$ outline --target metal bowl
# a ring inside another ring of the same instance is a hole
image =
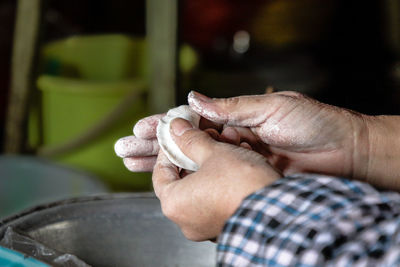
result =
[[[68,200],[40,206],[6,219],[0,222],[0,240],[9,226],[16,231],[27,235],[50,248],[75,255],[92,266],[215,266],[215,245],[210,242],[196,242],[188,241],[182,234],[177,226],[166,218],[161,212],[159,201],[151,194],[112,194],[94,197],[81,198]]]

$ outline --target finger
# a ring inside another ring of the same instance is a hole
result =
[[[215,146],[216,141],[211,138],[207,133],[203,131],[198,129],[194,129],[192,125],[188,121],[178,118],[171,121],[171,135],[174,141],[184,154],[199,165],[201,166],[210,156]]]
[[[250,145],[251,149],[267,157],[270,156],[270,151],[268,145],[261,141],[258,136],[255,135],[251,129],[243,127],[234,127],[234,128],[238,133],[240,137],[240,142],[242,143],[246,143]]]
[[[133,172],[152,172],[155,164],[156,164],[157,157],[155,156],[151,156],[149,157],[132,157],[124,158],[123,161],[127,169]]]
[[[152,139],[156,138],[156,130],[158,123],[159,119],[165,116],[165,114],[157,114],[142,119],[137,122],[134,127],[133,130],[134,135],[139,138],[146,139]]]
[[[154,190],[157,197],[161,199],[162,197],[162,193],[166,190],[167,186],[180,179],[179,172],[178,168],[172,163],[169,160],[162,150],[161,150],[157,157],[157,161],[154,167],[152,178]]]
[[[248,144],[253,148],[258,148],[262,142],[260,142],[260,139],[255,135],[251,129],[244,127],[235,127],[227,126],[221,134],[221,136],[223,135],[225,139],[226,138],[230,139],[229,143],[237,145],[244,142]],[[228,141],[226,140],[222,140],[226,142]]]
[[[159,151],[159,147],[157,139],[152,139],[150,140],[138,138],[135,136],[128,136],[120,139],[115,143],[114,148],[115,151],[118,156],[124,158],[124,157],[141,156],[152,156],[157,155]]]
[[[252,130],[246,127],[234,127],[235,131],[237,132],[240,137],[240,141],[242,142],[246,142],[250,144],[256,144],[258,141],[259,143],[259,138],[255,135]]]
[[[221,124],[216,123],[207,119],[203,117],[201,117],[199,123],[199,128],[203,130],[206,129],[214,129],[218,131],[221,131],[223,129],[223,125]]]
[[[240,146],[247,149],[252,150],[252,148],[248,143],[244,142],[240,143]]]
[[[193,91],[188,94],[188,102],[192,109],[202,116],[214,122],[233,126],[254,127],[265,121],[267,118],[277,110],[279,106],[274,99],[274,94],[249,96],[242,96],[230,98],[212,99]]]
[[[204,131],[209,134],[210,137],[217,141],[221,140],[220,139],[220,135],[217,130],[211,128],[209,129],[205,129]]]
[[[222,142],[229,143],[234,145],[238,145],[240,144],[240,140],[241,138],[238,132],[235,128],[231,127],[227,126],[229,127],[225,127],[221,134],[221,140]]]

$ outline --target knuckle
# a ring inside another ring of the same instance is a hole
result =
[[[233,108],[238,105],[240,101],[240,97],[232,97],[230,98],[226,98],[222,100],[222,105],[224,108],[228,108],[229,109]]]
[[[171,198],[165,198],[161,203],[161,208],[164,215],[171,220],[175,222],[177,221],[177,218],[179,210],[178,211],[177,205],[175,201],[171,200]]]
[[[297,91],[292,91],[291,94],[292,97],[297,98],[305,98],[305,95]]]
[[[290,103],[293,104],[298,105],[296,104],[307,102],[311,100],[305,95],[301,93],[294,91],[289,91],[287,92],[279,93],[275,95],[274,96],[276,103],[281,105]]]
[[[297,91],[285,91],[280,94],[276,94],[279,96],[283,98],[299,99],[303,99],[307,97],[303,94]]]
[[[192,134],[191,135],[187,135],[186,138],[185,137],[182,144],[185,148],[189,148],[196,147],[200,146],[203,140],[204,136],[203,132],[197,131],[196,132],[192,132]]]
[[[151,152],[149,156],[154,155],[158,155],[160,148],[159,144],[157,139],[155,139],[151,141]]]
[[[183,146],[189,148],[197,144],[198,142],[197,138],[193,137],[195,136],[190,136],[190,137],[185,139],[183,143]]]
[[[199,235],[193,231],[189,229],[185,228],[181,228],[181,230],[186,239],[197,242],[198,241],[202,241],[203,239],[199,237]]]
[[[162,188],[155,179],[153,174],[152,180],[154,192],[157,198],[160,200],[161,204],[161,209],[162,207],[162,202],[163,202],[162,200],[163,192]]]

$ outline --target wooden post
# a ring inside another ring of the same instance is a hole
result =
[[[384,32],[385,40],[389,46],[396,54],[397,58],[400,58],[400,0],[385,0],[381,2],[383,9],[384,26],[385,31]]]
[[[146,0],[146,7],[147,12],[146,16],[147,34],[150,74],[150,104],[152,112],[157,113],[165,112],[170,108],[175,106],[175,101],[177,60],[177,42],[178,0]]]
[[[39,29],[41,20],[42,0],[18,0],[17,9],[12,60],[11,81],[11,85],[8,105],[5,138],[5,153],[21,153],[24,147],[26,135],[26,125],[29,102],[29,95],[33,85],[34,72],[35,66],[35,61],[37,54]]]

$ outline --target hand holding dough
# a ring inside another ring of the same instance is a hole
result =
[[[165,117],[160,119],[157,128],[157,136],[158,142],[161,148],[171,162],[177,166],[184,169],[193,171],[197,171],[199,167],[196,163],[186,156],[175,143],[170,134],[170,125],[172,121],[176,118],[181,118],[189,121],[195,128],[199,127],[200,116],[195,112],[187,105],[183,105],[169,110]]]

